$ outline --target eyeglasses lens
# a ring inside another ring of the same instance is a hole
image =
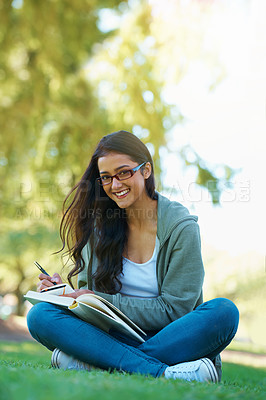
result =
[[[117,174],[118,179],[120,180],[124,180],[130,178],[132,175],[130,170],[126,170],[128,171],[121,171],[121,172]],[[101,179],[101,184],[103,185],[107,185],[111,183],[112,181],[112,177],[106,177],[103,179]]]
[[[132,176],[131,173],[131,171],[127,170],[129,171],[123,171],[117,174],[117,175],[120,181],[121,180],[127,179]]]

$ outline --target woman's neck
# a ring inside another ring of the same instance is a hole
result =
[[[139,203],[133,206],[126,209],[127,216],[128,220],[128,224],[130,229],[140,229],[138,230],[144,229],[148,226],[157,224],[157,200],[152,200],[149,196],[145,196]]]

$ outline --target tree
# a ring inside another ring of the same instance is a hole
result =
[[[0,243],[1,260],[0,263],[1,267],[0,278],[1,289],[2,295],[12,291],[17,297],[18,302],[17,311],[18,315],[23,315],[23,295],[29,288],[36,285],[38,271],[32,262],[36,259],[44,261],[48,271],[58,270],[58,259],[54,257],[50,258],[53,248],[60,245],[58,233],[47,224],[29,224],[23,223],[18,230],[9,226],[9,230],[2,226],[1,233],[2,239]]]
[[[103,133],[111,129],[107,122],[106,112],[99,104],[97,98],[93,95],[92,88],[84,74],[83,66],[91,55],[94,44],[103,40],[109,34],[103,34],[97,27],[98,13],[102,7],[117,7],[121,1],[107,0],[96,2],[87,0],[45,1],[28,0],[21,3],[21,8],[15,8],[13,1],[1,2],[0,23],[0,75],[1,81],[0,103],[3,111],[0,115],[1,130],[0,157],[1,194],[3,201],[2,215],[14,217],[17,206],[9,203],[4,189],[8,184],[25,182],[39,191],[38,183],[43,179],[50,185],[54,192],[62,194],[62,186],[71,186],[85,167],[92,149]],[[20,206],[26,210],[33,206],[28,203],[34,199],[34,190],[20,197]],[[65,182],[59,182],[63,174]],[[51,201],[54,196],[50,193]]]

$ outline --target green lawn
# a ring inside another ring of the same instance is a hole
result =
[[[66,400],[71,399],[75,400],[92,399],[103,400],[107,399],[120,400],[143,400],[169,400],[173,399],[194,400],[247,399],[266,399],[266,369],[226,363],[223,364],[223,376],[222,383],[217,385],[211,384],[192,383],[147,377],[117,373],[110,374],[106,372],[95,371],[91,372],[81,371],[71,371],[53,370],[50,366],[50,352],[36,343],[26,342],[21,343],[9,342],[0,342],[0,400]]]

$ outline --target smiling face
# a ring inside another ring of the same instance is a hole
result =
[[[139,203],[148,196],[145,187],[145,180],[151,175],[151,166],[149,162],[145,165],[143,176],[140,170],[139,170],[131,177],[125,180],[120,181],[113,177],[112,183],[103,186],[104,191],[111,199],[115,201],[120,208],[128,208]],[[117,153],[110,153],[98,159],[98,165],[100,176],[106,176],[104,175],[112,176],[124,170],[128,170],[138,166],[139,164],[131,159],[128,155]]]

